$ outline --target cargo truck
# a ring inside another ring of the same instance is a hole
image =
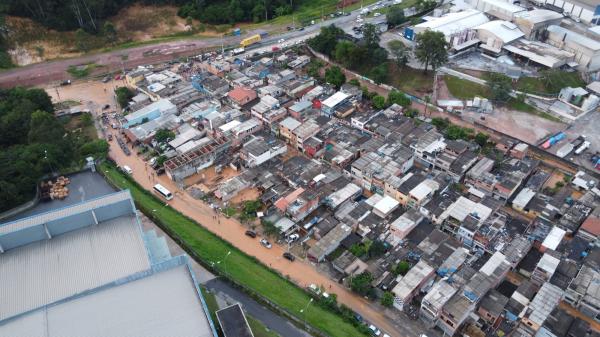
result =
[[[249,37],[244,39],[240,42],[240,46],[244,48],[257,43],[262,42],[260,41],[268,35],[268,33],[264,32],[262,33],[253,35]]]

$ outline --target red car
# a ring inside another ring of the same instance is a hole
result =
[[[272,49],[273,52],[279,51],[281,49],[277,46],[273,46]]]

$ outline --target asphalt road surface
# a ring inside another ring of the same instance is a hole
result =
[[[219,50],[221,46],[238,47],[241,40],[264,30],[253,30],[242,36],[228,36],[221,38],[190,39],[163,43],[82,56],[74,58],[44,62],[8,70],[0,73],[0,87],[11,87],[16,85],[31,86],[63,81],[72,77],[66,72],[69,67],[92,63],[102,66],[101,72],[113,72],[123,69],[129,69],[146,64],[154,64],[168,61],[178,57],[195,55],[211,50]],[[355,24],[355,19],[361,10],[354,10],[350,15],[337,17],[308,26],[302,31],[298,30],[290,31],[280,35],[269,36],[262,41],[260,45],[255,46],[269,49],[281,39],[303,40],[316,34],[322,26],[333,24],[340,26],[351,26]]]
[[[225,299],[228,303],[240,303],[246,313],[262,322],[267,328],[276,332],[280,335],[286,337],[311,337],[308,333],[300,329],[285,319],[271,311],[262,305],[258,303],[244,293],[218,278],[215,278],[205,284],[205,287],[218,296]]]

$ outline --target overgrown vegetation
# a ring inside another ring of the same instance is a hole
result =
[[[128,103],[135,94],[130,88],[126,87],[119,87],[115,89],[115,92],[118,104],[123,108],[127,107]]]
[[[351,289],[355,292],[363,296],[367,296],[370,298],[375,298],[375,291],[371,284],[373,277],[371,273],[366,271],[358,275],[352,277],[350,283]]]
[[[0,69],[5,69],[13,67],[12,61],[10,56],[7,51],[8,49],[8,43],[6,39],[7,28],[5,24],[5,18],[2,12],[2,8],[0,8]]]
[[[127,175],[121,172],[113,164],[105,163],[101,165],[101,172],[117,187],[130,190],[138,208],[167,231],[181,240],[183,245],[190,254],[207,266],[212,266],[214,272],[222,274],[246,288],[249,292],[264,297],[294,315],[300,315],[299,310],[305,307],[311,297],[304,291],[265,266],[190,219],[165,204],[151,193],[143,189]],[[366,328],[353,325],[355,321],[351,320],[343,308],[338,307],[335,301],[335,295],[327,299],[321,298],[316,305],[311,306],[302,314],[307,323],[332,337],[359,336],[366,336]],[[220,264],[216,264],[231,250],[227,263],[226,269]]]
[[[541,72],[541,77],[522,77],[517,81],[515,89],[529,93],[536,94],[550,94],[555,95],[559,93],[562,88],[567,87],[581,87],[585,86],[585,83],[578,72],[566,72],[558,70],[548,70]]]
[[[86,127],[85,119],[70,132],[53,114],[54,108],[50,98],[43,89],[26,89],[18,87],[7,90],[0,90],[0,164],[0,211],[10,209],[31,199],[35,194],[37,182],[43,177],[50,174],[64,172],[83,162],[84,157],[91,155],[97,157],[105,156],[109,144],[102,140],[95,140],[81,130]]]
[[[379,41],[378,28],[370,23],[363,26],[363,38],[359,44],[343,39],[345,35],[341,29],[333,25],[322,27],[319,35],[309,40],[309,45],[315,50],[326,55],[335,60],[347,68],[355,70],[365,74],[378,83],[384,82],[388,79],[387,62],[387,50],[379,46]]]
[[[67,70],[68,73],[75,78],[83,78],[89,76],[91,73],[96,67],[96,65],[92,63],[93,64],[89,64],[77,66],[69,66]]]

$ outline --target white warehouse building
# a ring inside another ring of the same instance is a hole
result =
[[[445,35],[446,40],[455,51],[459,51],[475,45],[480,41],[477,38],[475,28],[489,21],[486,15],[477,10],[471,9],[454,13],[449,13],[437,18],[431,17],[425,22],[415,25],[413,33],[418,34],[428,30],[441,32]]]

